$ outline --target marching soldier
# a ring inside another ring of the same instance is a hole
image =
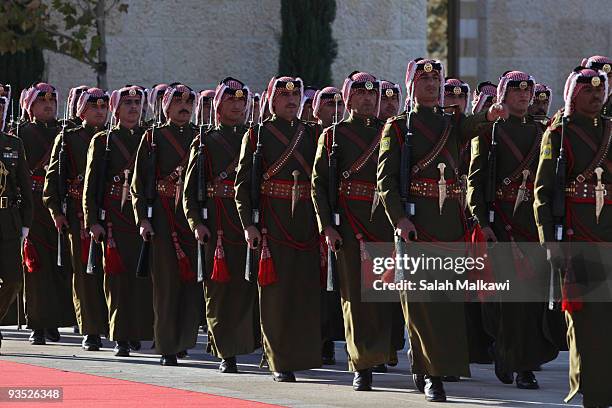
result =
[[[81,94],[89,88],[88,86],[82,85],[70,89],[68,94],[67,101],[67,108],[68,110],[66,127],[71,128],[80,126],[83,120],[76,115],[78,101]]]
[[[305,86],[304,92],[298,113],[299,119],[306,122],[314,122],[315,120],[313,113],[313,99],[318,89],[315,87],[309,86]]]
[[[377,116],[380,120],[385,121],[390,118],[396,116],[400,113],[400,102],[402,98],[401,87],[397,84],[383,80],[381,82],[381,88],[379,112]]]
[[[379,108],[380,84],[372,74],[355,71],[345,79],[342,96],[350,117],[334,127],[327,128],[320,137],[312,178],[312,197],[320,233],[325,235],[328,247],[335,248],[349,361],[349,369],[354,372],[353,388],[357,391],[370,391],[372,384],[372,369],[376,366],[382,366],[389,361],[392,353],[391,340],[391,303],[361,302],[362,282],[362,269],[368,265],[363,262],[366,242],[387,241],[394,232],[385,220],[384,210],[377,207],[378,201],[375,191],[377,153],[380,140],[381,123],[376,117]],[[338,190],[332,190],[329,183],[330,171],[329,160],[330,154],[338,155],[338,174],[341,179]],[[331,194],[338,194],[337,201],[342,222],[338,223],[333,220],[335,210],[329,206]]]
[[[324,129],[330,126],[340,118],[344,117],[344,104],[334,100],[335,95],[340,95],[340,90],[334,87],[326,87],[316,93],[313,99],[313,115],[320,125]]]
[[[165,366],[177,366],[177,355],[184,356],[188,348],[194,348],[204,306],[202,285],[198,285],[195,272],[196,260],[196,242],[191,232],[183,211],[180,211],[184,172],[189,158],[189,149],[195,135],[195,130],[190,123],[196,92],[185,85],[176,83],[169,86],[164,93],[161,107],[164,115],[168,120],[165,125],[147,131],[139,146],[131,186],[132,199],[136,220],[143,240],[151,242],[151,273],[153,289],[154,337],[156,351],[162,355],[160,362]]]
[[[549,119],[548,115],[550,107],[552,92],[550,88],[544,84],[536,83],[535,88],[533,102],[530,104],[528,112],[535,120],[541,123],[546,126]]]
[[[607,76],[609,84],[612,81],[612,58],[604,56],[592,56],[587,59],[585,63],[582,64],[584,67],[595,70],[600,70],[604,72]],[[608,89],[608,94],[604,103],[602,110],[602,116],[612,116],[612,89]]]
[[[115,356],[128,357],[131,350],[138,351],[142,340],[150,340],[153,336],[153,319],[151,282],[149,278],[137,278],[135,273],[138,259],[134,254],[139,253],[139,234],[130,200],[129,188],[136,158],[136,153],[142,137],[143,130],[139,125],[145,98],[142,88],[135,86],[128,86],[112,92],[110,100],[111,123],[115,125],[108,130],[97,133],[89,145],[86,157],[87,161],[84,183],[83,202],[85,225],[89,230],[94,244],[101,244],[103,248],[102,264],[104,284],[104,292],[108,309],[109,339],[116,342],[114,350]]]
[[[310,193],[311,166],[315,155],[318,127],[298,120],[297,115],[303,90],[301,78],[273,77],[268,86],[268,108],[273,117],[250,129],[243,138],[235,185],[236,204],[249,249],[261,248],[257,280],[259,284],[261,323],[264,353],[276,382],[295,382],[293,371],[304,370],[321,366],[320,303],[320,265],[319,238]],[[263,162],[261,175],[257,164]]]
[[[213,119],[212,115],[213,111],[212,104],[215,94],[215,90],[202,90],[198,93],[196,102],[195,117],[195,126],[206,126],[207,130],[213,126]]]
[[[30,342],[35,345],[45,345],[45,337],[51,341],[60,341],[58,327],[73,326],[75,319],[74,308],[72,300],[71,268],[68,262],[61,269],[57,266],[58,234],[49,211],[43,206],[42,195],[46,170],[50,159],[53,142],[60,129],[56,119],[57,105],[57,92],[53,86],[45,83],[38,83],[30,89],[24,100],[24,106],[32,120],[19,127],[19,136],[23,142],[32,176],[32,188],[34,199],[34,221],[24,245],[25,279],[25,309],[27,324],[32,330]]]
[[[166,123],[166,119],[163,112],[162,105],[162,99],[165,92],[169,84],[161,83],[153,86],[149,92],[147,100],[145,101],[148,105],[151,115],[149,121],[145,124],[145,128],[149,128],[153,123]]]
[[[493,270],[509,270],[520,279],[531,274],[535,277],[547,274],[549,269],[544,251],[529,244],[538,241],[537,231],[530,203],[533,199],[532,184],[537,166],[536,161],[542,136],[542,126],[527,115],[529,106],[535,95],[535,81],[528,74],[518,71],[508,71],[501,77],[497,92],[497,103],[490,108],[488,114],[489,118],[503,120],[471,141],[471,160],[468,181],[468,201],[471,212],[476,219],[485,241],[498,241],[510,243],[505,247],[490,249],[491,254],[509,252],[506,256],[493,256]],[[533,370],[557,357],[558,349],[548,329],[543,325],[546,315],[546,305],[542,302],[523,303],[515,302],[488,302],[483,305],[484,327],[494,339],[495,373],[499,380],[507,385],[515,382],[519,389],[539,389]],[[512,266],[496,264],[495,260],[511,259],[515,262]],[[486,197],[486,191],[494,191],[495,197]],[[496,149],[489,155],[492,143],[496,143]]]
[[[29,169],[22,141],[18,138],[2,132],[10,99],[0,96],[0,117],[2,121],[0,128],[0,249],[1,254],[0,259],[0,321],[5,317],[11,305],[19,295],[23,281],[22,270],[22,242],[28,235],[33,216],[33,202]],[[1,344],[2,336],[0,332],[0,346]]]
[[[612,406],[612,388],[606,386],[612,354],[610,346],[612,339],[611,303],[583,300],[580,291],[580,286],[593,287],[600,280],[609,279],[610,272],[601,261],[604,251],[610,251],[605,246],[611,239],[612,214],[609,210],[610,201],[605,194],[612,189],[612,164],[609,158],[609,151],[612,135],[612,126],[609,119],[602,117],[601,110],[607,97],[608,79],[605,72],[579,67],[570,74],[565,85],[565,105],[563,115],[546,130],[540,147],[538,168],[535,180],[535,195],[534,208],[540,242],[546,247],[554,267],[562,269],[562,307],[565,312],[568,328],[567,336],[570,350],[569,374],[570,392],[564,401],[569,402],[577,393],[581,393],[584,407]]]
[[[339,290],[328,291],[327,288],[321,288],[321,320],[322,350],[322,359],[323,365],[336,365],[334,341],[345,341],[343,316]],[[313,98],[313,116],[322,128],[326,128],[335,124],[338,120],[344,116],[344,105],[341,100],[341,91],[334,87],[326,87],[317,92]],[[324,235],[321,235],[321,240],[320,251],[322,255],[321,262],[322,274],[327,274],[327,246]]]
[[[471,111],[473,115],[474,115],[483,111],[486,112],[489,110],[490,106],[494,104],[496,101],[497,86],[489,81],[478,83],[477,88],[473,91],[472,107]]]
[[[422,241],[441,242],[465,242],[466,229],[461,200],[463,195],[457,181],[447,180],[445,203],[439,208],[440,200],[438,182],[446,165],[457,175],[459,163],[459,133],[452,131],[451,121],[440,110],[443,100],[444,77],[442,64],[437,60],[417,59],[408,64],[406,83],[408,91],[408,101],[412,111],[388,120],[383,130],[380,148],[377,186],[388,217],[397,235],[406,242],[416,238]],[[445,401],[446,397],[441,376],[470,376],[464,309],[462,303],[448,303],[442,302],[422,303],[409,301],[409,294],[404,290],[400,296],[410,340],[413,378],[418,389],[423,392],[428,401]],[[412,172],[412,183],[406,187],[410,193],[409,200],[414,203],[414,215],[406,213],[400,194],[400,166],[402,145],[408,129],[410,125],[412,153],[410,159],[413,165],[404,170]],[[429,189],[428,184],[434,183],[435,187]]]
[[[105,301],[102,276],[93,276],[85,273],[89,246],[89,234],[86,228],[82,205],[83,189],[87,151],[94,134],[104,127],[108,111],[108,94],[97,88],[89,88],[81,92],[76,105],[75,116],[81,119],[83,124],[59,134],[55,139],[48,169],[46,174],[43,195],[43,203],[48,208],[58,232],[66,232],[70,261],[74,274],[72,283],[74,308],[79,329],[83,337],[82,348],[89,351],[98,351],[102,346],[100,334],[108,335],[108,313]],[[62,189],[65,196],[60,196]]]
[[[235,205],[233,184],[242,140],[246,128],[242,122],[242,116],[247,108],[248,88],[241,82],[232,78],[225,78],[217,87],[214,99],[215,128],[205,133],[201,142],[198,134],[192,144],[185,182],[185,193],[183,199],[185,214],[196,239],[202,245],[206,244],[206,274],[205,289],[207,326],[209,332],[208,349],[214,355],[222,359],[219,370],[224,373],[237,373],[236,356],[253,352],[256,348],[255,311],[257,288],[244,279],[246,244]],[[209,197],[201,202],[198,197],[199,187]],[[208,218],[202,219],[202,204],[206,206]],[[203,178],[199,172],[202,166],[206,173]],[[208,186],[199,186],[206,180]]]

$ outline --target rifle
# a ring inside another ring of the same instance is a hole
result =
[[[260,210],[260,192],[261,184],[262,156],[263,156],[262,147],[263,147],[260,136],[262,125],[261,114],[258,121],[257,140],[256,148],[253,154],[252,163],[251,175],[250,198],[252,210],[252,221],[254,226],[258,229]],[[257,272],[256,253],[256,249],[251,249],[247,246],[246,262],[245,269],[245,280],[252,283],[256,281]],[[253,243],[254,248],[257,248],[258,244],[257,239]]]
[[[147,217],[150,222],[153,218],[153,206],[155,199],[157,179],[156,178],[157,154],[157,147],[154,134],[156,122],[154,122],[151,129],[151,141],[149,155],[148,159],[149,159],[146,184],[145,189],[145,196],[147,204]],[[140,278],[148,278],[150,271],[149,262],[149,258],[151,238],[149,234],[148,239],[143,239],[139,255],[136,272],[136,276]],[[157,123],[159,126],[159,118]]]
[[[497,127],[501,120],[499,117],[493,124],[492,131],[491,143],[487,159],[487,176],[484,187],[484,197],[488,212],[488,222],[493,224],[495,215],[493,206],[495,199],[496,190],[497,150]]]
[[[106,175],[110,158],[110,141],[113,118],[112,115],[106,133],[106,144],[103,159],[99,169],[99,176],[95,181],[95,199],[98,210],[98,223],[102,226],[104,226],[106,216],[106,212],[104,206],[104,199],[106,184]],[[90,240],[90,244],[88,254],[88,261],[86,270],[86,274],[95,275],[99,274],[99,260],[95,241],[92,236]]]
[[[567,162],[566,153],[564,147],[565,131],[567,123],[567,117],[563,115],[562,120],[560,144],[559,154],[556,161],[554,186],[552,206],[552,214],[554,221],[554,233],[555,241],[560,242],[563,240],[564,232],[565,205],[565,195],[566,173]],[[551,266],[549,289],[549,299],[548,306],[549,310],[553,310],[559,299],[558,293],[558,281],[563,263],[561,260],[549,258]]]
[[[411,122],[413,111],[408,112],[407,123],[407,131],[405,135],[401,150],[400,167],[400,187],[399,185],[400,200],[404,209],[405,216],[409,219],[415,215],[415,203],[409,201],[411,180],[411,168],[412,140],[413,135],[411,127]],[[396,254],[399,259],[403,259],[406,252],[406,243],[397,233],[394,238]],[[394,282],[401,282],[404,278],[404,272],[399,262],[395,270]],[[417,237],[412,232],[409,240],[413,240]]]
[[[66,153],[65,132],[66,126],[68,105],[67,104],[64,113],[64,118],[60,135],[60,149],[58,155],[58,173],[57,182],[58,194],[60,201],[60,205],[61,213],[66,217],[67,209],[67,185],[66,162]],[[64,265],[63,255],[64,249],[64,236],[63,227],[59,227],[57,234],[57,260],[56,265],[62,269]]]
[[[198,149],[199,149],[197,161],[197,181],[198,185],[197,194],[197,199],[201,214],[201,220],[205,225],[208,219],[208,214],[206,205],[207,197],[206,164],[206,153],[204,141],[203,123],[200,123],[200,136]],[[197,251],[197,281],[200,283],[204,281],[208,278],[205,265],[205,247],[203,243],[198,242]]]
[[[340,94],[334,94],[335,108],[335,112],[334,121],[332,125],[332,144],[329,156],[329,204],[332,214],[332,221],[335,228],[340,227],[340,217],[337,204],[338,198],[338,151],[337,153],[338,146],[336,142],[336,126],[338,122],[338,104],[341,99]],[[340,245],[339,242],[333,242],[334,250],[329,245],[327,249],[327,280],[326,289],[329,293],[338,289],[338,277],[334,249],[338,250]]]

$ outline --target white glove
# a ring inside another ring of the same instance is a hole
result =
[[[28,237],[29,232],[29,228],[27,227],[22,227],[21,230],[21,239],[23,240]]]

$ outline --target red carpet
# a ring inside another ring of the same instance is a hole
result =
[[[276,407],[272,405],[239,399],[183,390],[79,373],[71,372],[19,363],[0,361],[0,387],[63,387],[63,402],[59,403],[43,402],[39,401],[30,403],[21,402],[15,403],[7,403],[5,399],[0,401],[0,407],[17,407],[21,408],[34,407],[75,407],[82,408],[105,407],[181,407]]]

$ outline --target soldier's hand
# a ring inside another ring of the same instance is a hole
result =
[[[259,244],[261,243],[262,239],[261,235],[258,229],[253,225],[251,225],[244,230],[245,239],[247,242],[250,249],[256,249]]]
[[[145,219],[140,222],[140,228],[139,230],[140,234],[144,241],[148,241],[150,237],[154,235],[154,231],[149,220]]]
[[[68,228],[69,226],[66,216],[62,214],[61,214],[54,217],[54,221],[55,227],[58,231],[62,230],[64,228]]]
[[[398,222],[396,227],[395,234],[400,237],[406,242],[411,242],[417,239],[417,233],[415,225],[407,218],[403,216]]]
[[[550,242],[546,242],[547,260],[555,266],[559,266],[563,258],[563,254],[559,242],[554,241]]]
[[[205,243],[209,240],[211,235],[209,230],[206,226],[202,224],[198,224],[195,229],[194,233],[195,237],[196,240],[201,243]]]
[[[482,233],[485,240],[485,242],[498,242],[498,241],[495,234],[491,228],[492,227],[487,226],[482,228]]]
[[[509,118],[509,112],[508,108],[504,105],[500,103],[494,103],[489,109],[486,114],[487,120],[493,122],[500,118],[505,120]]]
[[[96,243],[100,243],[100,242],[102,238],[105,234],[104,228],[99,224],[93,224],[89,229],[92,237]]]
[[[323,231],[327,245],[335,252],[339,249],[343,242],[341,236],[336,230],[336,229],[328,225]]]

